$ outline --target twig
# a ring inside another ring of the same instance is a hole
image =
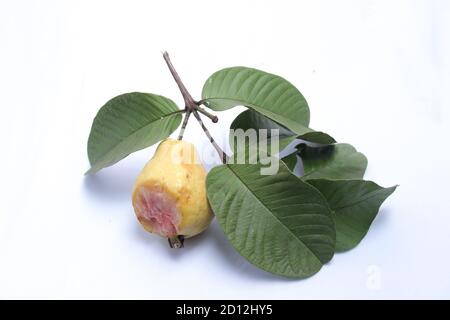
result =
[[[223,164],[226,164],[228,156],[226,154],[218,145],[213,138],[201,119],[197,111],[198,110],[195,110],[192,112],[202,128],[204,132],[213,146],[217,152]]]
[[[192,97],[184,85],[179,76],[173,65],[167,52],[163,52],[163,56],[172,75],[179,88],[184,100],[185,104],[185,108],[186,114],[184,118],[183,123],[179,135],[178,140],[182,140],[184,134],[185,128],[189,119],[190,114],[192,113],[199,123],[211,143],[216,150],[224,164],[227,162],[228,157],[224,151],[217,144],[204,124],[198,112],[200,112],[212,120],[214,123],[218,121],[218,118],[205,110],[199,107],[200,103],[196,102]]]
[[[217,123],[218,121],[218,117],[210,113],[204,109],[198,106],[197,106],[196,110],[197,110],[204,115],[210,119],[213,123]]]
[[[183,122],[179,133],[178,140],[182,140],[184,135],[185,129],[187,125],[189,117],[190,117],[191,111],[187,110],[185,114]]]
[[[182,81],[174,67],[166,50],[163,54],[163,56],[173,77],[179,88],[184,100],[186,108],[190,110],[192,110],[195,108],[196,104],[190,93],[188,91],[184,85]]]

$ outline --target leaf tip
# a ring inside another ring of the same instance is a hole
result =
[[[84,176],[92,175],[96,173],[97,171],[98,170],[94,170],[92,166],[91,168],[84,173]]]
[[[391,194],[395,191],[396,191],[397,188],[401,186],[398,184],[395,185],[390,187],[387,189],[391,189],[392,190]]]

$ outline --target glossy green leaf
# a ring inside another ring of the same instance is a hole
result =
[[[302,160],[304,170],[304,174],[301,178],[304,180],[315,179],[361,179],[364,175],[367,165],[367,158],[361,153],[356,151],[354,147],[349,144],[338,144],[329,146],[317,147],[312,147],[302,144],[298,146],[299,150],[299,154]]]
[[[343,251],[350,250],[360,243],[366,234],[377,214],[382,203],[395,191],[396,187],[384,188],[371,181],[355,180],[332,180],[319,179],[315,180],[308,180],[309,183],[320,191],[324,195],[333,211],[336,227],[336,251]]]
[[[319,271],[322,265],[330,260],[334,254],[335,240],[334,222],[326,200],[317,190],[299,179],[294,175],[280,161],[280,169],[277,175],[260,175],[261,165],[223,165],[212,169],[207,176],[207,192],[209,201],[222,229],[235,249],[253,264],[267,271],[284,276],[302,278],[310,276]]]
[[[175,103],[169,99],[158,95],[134,92],[117,96],[106,103],[99,111],[94,119],[88,141],[88,155],[91,167],[87,174],[92,174],[103,168],[114,164],[133,152],[137,151],[150,146],[163,139],[167,138],[179,125],[181,121],[181,115]]]
[[[245,106],[265,116],[286,128],[298,136],[304,136],[309,141],[324,144],[335,143],[334,139],[330,136],[324,133],[318,133],[308,127],[309,123],[309,108],[305,99],[301,93],[288,81],[278,76],[255,69],[243,67],[233,67],[221,70],[213,74],[205,83],[202,93],[203,103],[212,109],[220,111],[239,105]]]

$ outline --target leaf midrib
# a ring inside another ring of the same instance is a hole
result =
[[[320,265],[324,265],[323,264],[319,257],[304,243],[284,224],[276,216],[272,214],[272,215],[278,223],[292,235],[302,247],[306,248],[308,252],[310,252],[319,263]],[[253,193],[249,187],[230,166],[226,164],[227,168],[231,169],[230,170],[246,188],[253,196],[266,210],[270,212],[269,208],[264,204],[261,199],[260,199]]]
[[[383,188],[378,190],[372,191],[366,194],[358,200],[354,202],[352,202],[348,204],[342,205],[339,207],[333,208],[334,211],[336,211],[348,208],[349,207],[357,205],[362,202],[365,201],[369,200],[376,196],[380,193],[384,191],[388,191],[391,187],[389,188]]]

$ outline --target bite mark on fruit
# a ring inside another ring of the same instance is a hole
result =
[[[136,212],[139,220],[153,232],[168,238],[176,236],[178,233],[178,228],[181,216],[179,210],[178,212],[176,201],[161,187],[154,186],[150,187],[143,185],[137,191],[135,205]]]

